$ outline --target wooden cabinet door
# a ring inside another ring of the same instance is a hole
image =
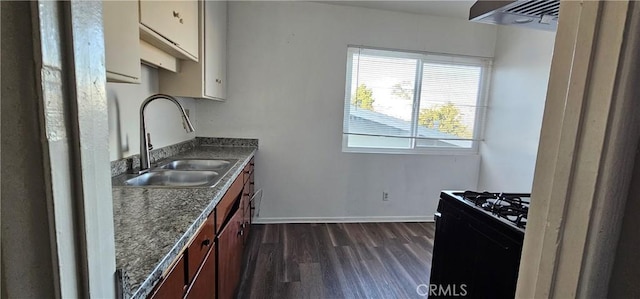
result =
[[[243,189],[241,206],[243,215],[241,228],[243,231],[243,244],[246,244],[248,239],[251,223],[251,199],[253,195],[251,189],[252,191],[252,186],[249,180],[245,184]]]
[[[243,216],[242,209],[238,209],[221,233],[218,240],[218,299],[229,299],[234,298],[240,278],[243,244],[241,225]]]
[[[250,207],[247,207],[244,211],[242,228],[243,232],[243,245],[247,244],[251,226],[251,211]],[[249,204],[249,201],[246,202]]]
[[[198,2],[195,0],[171,1],[160,1],[140,0],[140,23],[167,39],[170,42],[197,58],[198,58]]]
[[[182,298],[186,287],[185,278],[185,265],[184,256],[181,255],[179,259],[168,273],[163,279],[160,283],[156,289],[149,298],[154,299],[169,299]]]
[[[206,96],[219,99],[226,99],[227,63],[227,1],[205,1],[204,4],[205,13],[203,38],[204,46],[204,60],[205,64],[204,73],[204,92]]]
[[[103,1],[103,19],[105,51],[105,63],[107,82],[140,83],[141,76],[140,53],[138,45],[139,41],[138,1]]]
[[[197,299],[216,298],[216,261],[215,246],[212,246],[207,255],[201,267],[197,273],[185,297],[187,299]]]

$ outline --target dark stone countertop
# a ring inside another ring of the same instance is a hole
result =
[[[124,187],[121,182],[126,178],[127,174],[120,175],[113,178],[113,198],[116,256],[116,267],[120,276],[118,280],[121,285],[123,298],[145,298],[150,292],[163,273],[168,268],[216,205],[233,182],[242,172],[243,168],[255,154],[257,147],[242,147],[201,145],[171,157],[168,159],[185,158],[218,159],[238,159],[237,163],[214,186],[206,188],[160,188]]]

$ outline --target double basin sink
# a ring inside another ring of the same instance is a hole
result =
[[[150,169],[150,171],[125,181],[125,186],[150,187],[209,187],[215,185],[233,166],[237,160],[233,159],[218,159],[214,160],[194,159],[183,159],[179,160],[174,160],[167,163],[161,164],[157,167]]]

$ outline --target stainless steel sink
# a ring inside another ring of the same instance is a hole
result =
[[[124,181],[124,186],[137,187],[165,187],[169,188],[188,187],[210,187],[215,185],[236,163],[238,159],[180,159],[161,164],[157,167],[151,169],[147,172],[136,177]]]
[[[206,170],[219,171],[227,169],[234,165],[237,160],[213,160],[191,159],[184,159],[182,160],[175,160],[163,165],[158,168],[162,169],[183,170]]]
[[[200,187],[211,186],[217,182],[221,176],[218,172],[210,171],[194,171],[172,170],[165,170],[161,171],[155,171],[146,173],[126,181],[125,184],[129,186],[143,186],[166,187]]]

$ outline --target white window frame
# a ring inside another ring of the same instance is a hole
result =
[[[485,57],[403,50],[357,45],[347,45],[347,52],[345,90],[343,117],[342,148],[342,152],[351,153],[409,154],[448,155],[477,155],[479,151],[479,144],[483,139],[488,95],[489,91],[490,78],[492,71],[492,58]],[[415,147],[416,140],[414,131],[411,137],[404,137],[412,139],[412,148],[357,147],[348,146],[350,105],[349,105],[352,92],[353,56],[360,49],[371,51],[383,51],[380,56],[388,56],[400,58],[410,58],[419,60],[416,72],[416,79],[414,93],[413,113],[412,130],[417,127],[417,118],[415,114],[419,113],[420,96],[422,83],[422,68],[425,62],[446,62],[451,64],[477,66],[481,66],[480,85],[476,103],[477,111],[474,123],[473,136],[471,140],[472,144],[471,148],[433,147]],[[389,55],[388,51],[395,51],[399,55]]]

